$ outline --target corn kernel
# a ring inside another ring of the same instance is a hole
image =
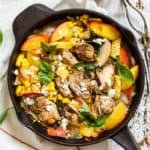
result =
[[[22,62],[24,58],[24,54],[20,53],[22,54],[19,54],[16,61],[16,65],[17,67],[21,66]]]
[[[48,99],[52,101],[56,102],[57,99],[54,92],[49,92],[49,94]]]
[[[86,99],[86,101],[87,103],[91,103],[93,101],[91,100],[93,99],[90,98]]]
[[[70,103],[70,99],[68,98],[63,98],[62,101],[64,103]]]
[[[113,87],[115,90],[115,94],[114,97],[116,101],[121,95],[121,78],[117,75],[115,75],[114,79],[114,83]]]
[[[51,82],[47,85],[47,89],[50,91],[55,91],[56,90],[55,87],[55,83],[53,81]]]
[[[57,68],[56,73],[58,76],[64,79],[66,79],[68,77],[69,73],[70,72],[66,69],[66,65],[63,64]]]
[[[55,65],[59,64],[58,63],[58,61],[56,60],[52,63]]]
[[[24,79],[20,77],[19,80],[20,78],[20,80],[26,88],[30,86],[30,82],[29,81]]]
[[[21,96],[24,91],[24,86],[17,86],[16,88],[16,92],[15,90],[17,96]]]
[[[74,105],[76,108],[80,108],[80,104],[77,102],[75,102]]]
[[[32,84],[32,88],[31,86],[32,90],[32,91],[36,92],[40,92],[40,90],[41,86],[36,84]]]
[[[61,94],[58,94],[57,97],[59,100],[62,100],[63,98]]]
[[[29,61],[25,58],[22,60],[22,64],[21,64],[23,68],[28,68],[30,65]]]

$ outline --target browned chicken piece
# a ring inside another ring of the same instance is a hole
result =
[[[71,50],[77,57],[78,58],[81,60],[88,62],[94,61],[96,57],[95,50],[94,52],[94,47],[91,45],[87,43],[79,43],[79,44],[72,48],[72,50]]]
[[[79,110],[72,104],[68,104],[68,107],[73,111],[78,114],[79,112]]]
[[[71,124],[74,126],[79,126],[79,122],[77,121],[79,121],[78,116],[77,114],[73,113],[71,117]]]
[[[104,95],[97,97],[100,99],[101,103],[101,111],[102,109],[103,113],[108,114],[112,113],[113,109],[114,109],[115,103],[112,98],[108,97],[110,96],[105,96]]]
[[[95,101],[93,105],[92,106],[92,112],[96,114],[97,116],[98,117],[102,115],[103,114],[108,114],[112,113],[113,109],[114,109],[115,103],[112,98],[108,97],[110,96],[100,95],[96,95]]]
[[[63,51],[62,56],[63,58],[68,64],[73,66],[74,64],[78,63],[78,60],[76,58],[71,52],[67,51]]]
[[[66,116],[69,121],[69,124],[72,126],[78,126],[79,124],[78,120],[79,121],[78,115],[75,113],[66,112]]]
[[[69,78],[69,85],[71,89],[76,95],[77,96],[78,96],[84,99],[89,99],[87,98],[91,97],[90,88],[91,90],[91,83],[90,79],[85,79],[83,78],[84,74],[84,72],[82,71],[76,71],[70,75]]]
[[[91,112],[95,115],[97,116],[95,117],[100,117],[102,114],[101,106],[101,102],[97,96],[96,96],[95,100],[91,107]]]
[[[55,79],[56,85],[60,93],[65,97],[67,97],[72,98],[73,96],[73,94],[70,89],[67,81],[68,80],[62,79],[59,77],[58,77]]]
[[[109,63],[110,64],[106,64],[103,68],[102,70],[96,70],[96,74],[98,79],[100,83],[99,89],[102,90],[108,88],[109,88],[113,85],[112,78],[112,77],[115,72],[115,68],[113,64]]]
[[[55,103],[54,103],[50,101],[45,97],[43,96],[39,97],[38,96],[35,100],[35,104],[31,106],[31,110],[35,113],[37,114],[39,120],[46,123],[50,124],[54,124],[56,121],[60,120],[60,116]]]

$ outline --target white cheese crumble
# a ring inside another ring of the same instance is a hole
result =
[[[28,105],[33,105],[34,104],[34,100],[28,97],[26,98],[24,98],[24,103],[26,103]]]
[[[13,73],[16,75],[18,75],[18,69],[15,69]]]
[[[110,87],[112,84],[112,83],[111,79],[108,79],[105,81],[108,86]]]
[[[48,96],[48,92],[49,93],[46,87],[47,86],[42,86],[41,91],[42,94],[46,96]]]
[[[61,126],[65,131],[66,129],[68,124],[68,120],[65,118],[61,120]]]
[[[61,55],[59,53],[58,57],[58,61],[62,61],[63,59]]]
[[[71,93],[70,92],[70,90],[67,82],[62,79],[61,82],[63,83],[63,87],[66,91],[67,94]]]
[[[47,105],[46,108],[47,111],[51,111],[53,108],[53,106],[51,105]]]
[[[93,39],[93,42],[97,43],[101,45],[106,41],[106,39],[96,38],[97,39]]]
[[[108,96],[110,97],[114,97],[115,93],[116,93],[115,89],[109,89],[108,92]]]

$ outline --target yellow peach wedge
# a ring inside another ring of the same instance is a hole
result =
[[[55,30],[53,32],[50,38],[50,42],[54,42],[59,41],[62,39],[67,40],[71,38],[73,34],[72,28],[74,25],[75,24],[71,21],[67,21],[65,22],[64,22],[57,26]]]
[[[26,40],[21,47],[21,50],[24,51],[30,51],[35,50],[39,48],[40,48],[41,44],[41,42],[48,42],[48,36],[46,35],[35,35],[31,37]]]
[[[114,109],[114,111],[109,116],[106,120],[105,126],[103,127],[107,130],[110,130],[114,128],[120,124],[125,118],[127,113],[127,109],[126,105],[122,102],[121,102],[119,103],[118,103]]]
[[[114,40],[118,38],[119,36],[120,38],[120,32],[113,26],[109,24],[104,23],[104,22],[99,21],[95,21],[96,20],[89,22],[89,23],[88,25],[91,30],[99,36],[104,37],[102,38],[107,38],[109,40]]]

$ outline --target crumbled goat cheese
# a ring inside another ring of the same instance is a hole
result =
[[[41,91],[42,94],[46,96],[48,96],[48,92],[49,93],[46,87],[47,86],[42,86]]]
[[[34,100],[28,97],[26,98],[24,98],[24,103],[26,103],[28,105],[33,105],[34,104]]]
[[[13,73],[16,75],[18,75],[18,69],[15,69]]]
[[[111,79],[107,79],[106,82],[106,84],[110,87],[112,83]]]
[[[109,89],[108,92],[108,96],[110,97],[114,97],[115,93],[116,93],[115,89]]]
[[[47,111],[52,111],[53,107],[52,105],[47,105],[46,108]]]
[[[106,41],[106,39],[96,38],[97,39],[93,39],[93,42],[97,43],[101,45]]]
[[[58,55],[58,61],[62,61],[63,59],[61,55]]]
[[[61,126],[65,131],[66,129],[68,124],[68,120],[65,118],[61,120]]]

